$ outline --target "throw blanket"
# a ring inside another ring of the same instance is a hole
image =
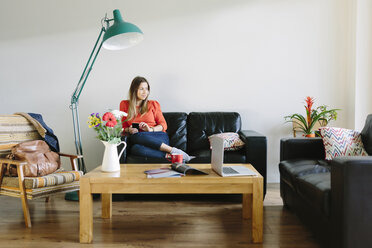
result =
[[[42,115],[34,113],[31,113],[17,112],[16,115],[20,115],[26,118],[29,122],[33,124],[35,128],[41,136],[49,146],[51,150],[55,152],[59,152],[60,151],[58,139],[54,134],[53,130],[47,126],[43,120]]]

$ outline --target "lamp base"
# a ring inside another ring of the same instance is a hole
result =
[[[76,191],[72,192],[69,192],[65,194],[65,200],[74,201],[79,201],[79,199],[78,192]]]

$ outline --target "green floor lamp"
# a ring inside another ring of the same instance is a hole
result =
[[[123,21],[122,17],[119,10],[115,9],[113,12],[113,19],[108,19],[106,15],[102,20],[102,27],[96,42],[78,83],[72,95],[70,108],[72,112],[75,146],[77,155],[83,155],[81,139],[79,118],[78,111],[78,103],[80,95],[85,85],[87,79],[99,52],[102,46],[106,49],[111,50],[119,50],[128,48],[142,41],[143,39],[143,32],[138,27],[133,24]],[[86,174],[86,169],[83,157],[78,159],[78,168]],[[70,200],[78,200],[77,192],[66,194],[65,199]],[[104,34],[101,42],[100,42],[103,32]],[[111,21],[115,22],[110,26]]]

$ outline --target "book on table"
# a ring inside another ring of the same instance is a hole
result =
[[[177,163],[173,163],[170,168],[161,168],[149,170],[144,171],[146,175],[147,173],[147,178],[154,178],[173,177],[179,177],[192,174],[197,175],[207,175],[209,174],[205,172],[197,169],[185,164]]]

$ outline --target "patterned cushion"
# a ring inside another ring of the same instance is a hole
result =
[[[80,177],[83,175],[83,171],[58,171],[56,172],[45,176],[39,177],[25,177],[25,188],[28,189],[33,189],[47,187],[69,183],[76,181],[79,181]],[[3,180],[1,187],[5,186],[6,187],[12,187],[16,188],[20,186],[19,185],[18,177],[11,177],[5,176]]]
[[[47,187],[31,189],[26,189],[26,190],[27,199],[31,199],[30,200],[48,196],[57,193],[65,193],[75,191],[80,189],[80,182],[78,181],[74,181],[74,182],[58,185]],[[15,197],[20,197],[20,192],[19,188],[12,187],[6,186],[2,186],[0,191],[0,195],[10,196]]]
[[[240,149],[244,147],[245,143],[239,138],[239,134],[232,132],[228,132],[226,133],[221,133],[212,135],[208,137],[210,143],[211,145],[211,138],[214,137],[220,137],[224,139],[224,150],[227,151],[235,151]]]
[[[341,156],[368,156],[368,155],[364,148],[361,138],[360,133],[356,131],[348,129],[340,128],[324,127],[320,129],[320,133],[324,144],[326,155],[326,160],[331,160],[336,157]]]

